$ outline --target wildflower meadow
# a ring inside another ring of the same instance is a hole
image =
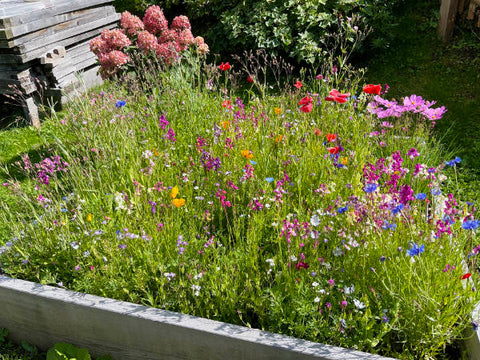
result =
[[[53,113],[48,125],[55,141],[47,141],[37,160],[27,153],[15,166],[2,169],[12,178],[3,185],[16,200],[14,204],[2,203],[1,221],[7,224],[11,236],[0,249],[2,270],[11,276],[302,338],[404,359],[446,358],[445,349],[472,327],[471,312],[478,301],[476,257],[480,249],[475,205],[444,190],[446,178],[455,179],[460,157],[444,153],[429,133],[447,109],[431,100],[407,93],[403,99],[389,99],[386,85],[364,84],[359,74],[335,67],[316,72],[301,72],[298,78],[284,73],[269,85],[263,85],[268,69],[257,62],[257,74],[246,72],[240,63],[206,61],[207,44],[193,38],[186,18],[159,25],[124,14],[121,23],[129,31],[115,33],[125,46],[108,48],[108,33],[92,43],[108,81],[103,87],[72,101],[63,113]],[[175,48],[187,38],[191,47]],[[163,35],[172,37],[168,43],[157,40]],[[158,49],[169,49],[167,57]]]

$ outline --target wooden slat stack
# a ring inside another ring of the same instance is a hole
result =
[[[100,34],[103,30],[115,28],[120,17],[111,4],[112,0],[0,0],[0,93],[10,93],[13,85],[22,91],[26,98],[32,97],[36,92],[39,85],[43,87],[46,94],[57,95],[58,100],[61,93],[68,93],[78,88],[81,82],[89,88],[101,81],[97,74],[96,57],[89,51],[89,41]],[[39,121],[33,118],[39,115],[29,113],[31,122]],[[83,73],[83,81],[79,79],[77,73]]]
[[[438,33],[440,37],[444,40],[449,40],[452,35],[455,23],[457,12],[461,15],[465,15],[465,10],[468,9],[466,16],[467,20],[475,20],[476,13],[478,12],[478,18],[476,21],[476,26],[480,28],[480,11],[476,10],[480,9],[480,0],[442,0],[441,3],[439,24],[438,25]]]

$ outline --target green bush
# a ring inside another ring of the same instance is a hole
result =
[[[131,2],[123,0],[115,1],[118,11],[128,10],[132,12],[142,12],[148,5],[159,4],[166,12],[185,13],[192,21],[197,29],[201,29],[207,42],[213,45],[213,52],[226,54],[239,53],[245,50],[264,48],[272,55],[286,55],[298,62],[316,63],[331,55],[332,44],[340,40],[344,42],[334,55],[344,54],[357,46],[356,36],[360,35],[360,41],[366,36],[365,26],[373,28],[375,35],[371,42],[376,47],[384,46],[388,41],[388,35],[395,24],[394,10],[397,5],[403,2],[403,0],[388,1],[384,0],[340,0],[336,1],[322,0],[307,0],[303,1],[293,0],[246,0],[242,1],[234,0],[227,1],[213,0],[138,0]],[[344,39],[339,39],[339,33],[346,31],[348,36]],[[353,15],[357,22],[348,21]]]

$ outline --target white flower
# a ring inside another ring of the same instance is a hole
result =
[[[313,282],[312,285],[314,288],[318,286],[320,284],[317,282]]]
[[[314,300],[315,303],[319,303],[320,302],[320,298],[318,297],[317,296]]]
[[[194,276],[194,280],[197,280],[203,277],[203,273],[199,273],[199,274]]]
[[[266,259],[266,261],[269,265],[270,267],[274,267],[275,265],[274,259]]]
[[[197,296],[195,297],[199,296],[201,288],[201,286],[197,285],[196,286],[195,284],[191,286],[191,288],[194,292],[194,296]]]
[[[354,299],[353,301],[356,308],[360,309],[364,309],[366,307],[365,303],[362,302],[357,299]]]
[[[79,244],[76,242],[74,241],[70,243],[70,246],[75,250],[77,250],[79,248]]]
[[[290,256],[290,260],[293,262],[297,261],[297,257],[295,255],[291,255],[293,256]]]
[[[316,226],[320,225],[320,219],[318,215],[313,215],[310,220],[311,225],[316,227]]]
[[[322,295],[326,293],[327,292],[323,289],[319,289],[318,292],[318,293],[322,294]]]
[[[350,295],[348,294],[352,294],[355,290],[355,286],[353,284],[349,287],[345,286],[344,289],[345,294]]]

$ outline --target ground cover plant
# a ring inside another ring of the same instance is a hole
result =
[[[246,56],[241,63],[208,64],[193,48],[182,52],[171,62],[147,55],[118,66],[113,75],[123,75],[85,98],[74,100],[63,114],[54,114],[48,122],[48,132],[37,133],[43,146],[36,155],[26,154],[4,166],[4,190],[12,201],[2,203],[1,222],[7,224],[5,245],[0,248],[2,270],[9,275],[76,290],[258,328],[312,340],[407,359],[446,357],[445,347],[472,327],[471,311],[479,298],[476,288],[476,257],[479,250],[475,204],[458,201],[443,189],[447,174],[454,179],[461,158],[443,153],[429,133],[447,109],[417,95],[406,94],[402,100],[390,100],[381,85],[361,83],[361,78],[344,68],[327,67],[321,72],[292,79],[290,69],[280,61],[264,63]]]

